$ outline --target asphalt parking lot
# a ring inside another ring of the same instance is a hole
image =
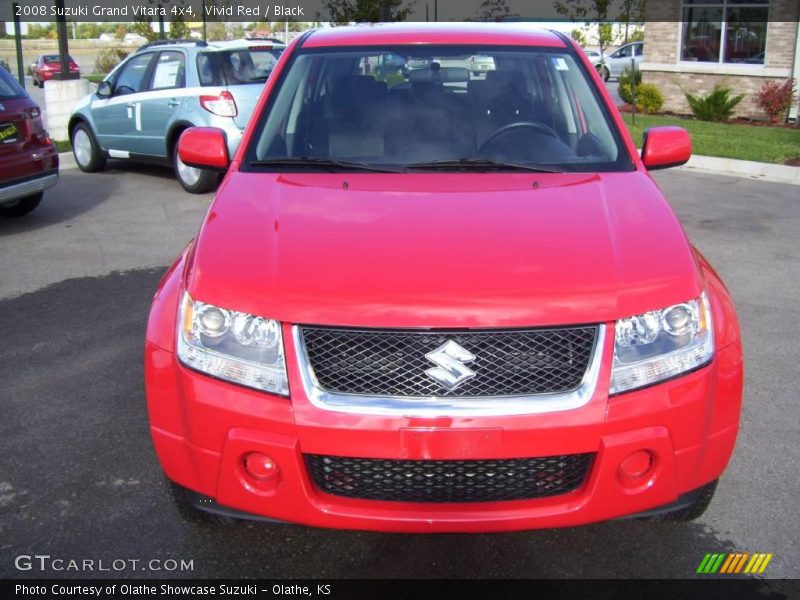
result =
[[[800,187],[676,171],[656,175],[693,240],[717,267],[734,295],[743,325],[746,357],[746,398],[739,445],[708,512],[697,523],[673,524],[621,521],[576,528],[491,535],[402,535],[311,529],[293,525],[243,524],[220,528],[199,528],[181,522],[171,504],[149,440],[143,389],[142,355],[144,330],[150,298],[165,268],[193,235],[211,198],[185,194],[167,169],[109,163],[109,170],[92,176],[68,169],[37,211],[20,220],[0,220],[0,405],[3,460],[0,464],[0,577],[106,576],[110,573],[17,571],[13,562],[20,554],[46,554],[65,559],[192,559],[194,571],[178,572],[122,570],[116,576],[285,577],[449,577],[690,578],[705,553],[740,551],[775,553],[765,578],[788,578],[800,576],[800,526],[797,515],[800,480],[797,373],[800,356],[800,243]],[[781,590],[781,582],[765,580],[760,590],[765,598]]]

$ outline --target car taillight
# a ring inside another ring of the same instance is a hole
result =
[[[40,71],[50,71],[51,69],[52,68],[47,65],[48,64],[44,64],[40,69]]]
[[[227,91],[222,91],[219,95],[215,96],[205,95],[200,97],[200,103],[203,108],[215,115],[226,117],[236,117],[239,113],[233,95]]]
[[[42,118],[41,110],[37,107],[29,108],[25,113],[25,122],[31,139],[40,144],[48,143],[48,140]]]

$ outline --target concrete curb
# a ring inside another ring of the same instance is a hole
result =
[[[732,159],[693,155],[687,164],[679,168],[688,171],[717,174],[729,176],[742,177],[764,181],[796,185],[800,185],[800,167],[789,166]],[[69,170],[78,168],[72,152],[59,153],[60,165],[61,170]]]
[[[680,168],[684,170],[708,172],[786,184],[800,185],[800,167],[725,158],[693,155],[686,165]]]
[[[78,167],[75,161],[74,156],[72,152],[60,152],[59,155],[59,166],[60,170],[66,170],[77,169]]]

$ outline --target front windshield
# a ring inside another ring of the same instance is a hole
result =
[[[582,172],[630,170],[632,165],[585,71],[567,49],[404,45],[393,47],[301,50],[289,64],[247,150],[245,170],[331,170],[335,163],[407,170],[417,168],[471,169],[540,167],[544,170]]]

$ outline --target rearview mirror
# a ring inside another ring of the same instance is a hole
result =
[[[96,91],[96,95],[101,98],[106,98],[112,96],[112,91],[111,84],[107,81],[103,81],[98,84],[98,86]]]
[[[645,166],[648,170],[664,169],[685,164],[691,156],[692,149],[690,136],[685,129],[674,126],[649,127],[644,133],[644,139],[642,153],[642,159]]]
[[[178,142],[178,151],[181,161],[191,167],[226,171],[229,165],[229,157],[225,133],[221,129],[209,127],[193,127],[187,129],[182,133]]]

